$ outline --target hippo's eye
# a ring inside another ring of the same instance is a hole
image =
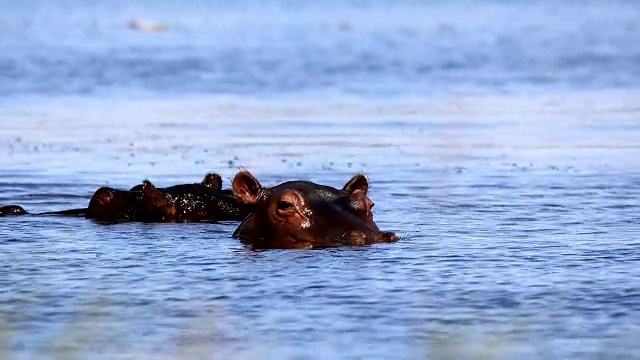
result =
[[[370,208],[373,208],[375,204],[376,203],[372,202],[371,201]]]
[[[277,206],[277,210],[280,211],[286,211],[290,210],[293,206],[293,204],[289,202],[281,200],[281,201],[278,202]]]

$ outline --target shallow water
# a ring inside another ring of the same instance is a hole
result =
[[[525,1],[515,2],[340,2],[328,0],[303,5],[287,1],[227,3],[190,2],[189,8],[172,2],[4,1],[0,3],[0,205],[18,203],[34,213],[85,206],[100,185],[127,188],[147,177],[158,186],[199,181],[208,170],[222,174],[225,188],[239,168],[249,168],[266,186],[293,179],[306,179],[339,187],[358,171],[368,174],[377,224],[404,237],[398,243],[314,251],[250,251],[230,237],[237,224],[97,224],[83,219],[29,216],[0,218],[0,357],[163,358],[299,359],[550,358],[636,358],[640,347],[640,250],[640,135],[639,8],[634,1],[578,2]],[[168,24],[166,33],[135,32],[125,26],[128,20],[138,17]]]
[[[215,354],[223,358],[398,358],[445,357],[487,350],[496,357],[517,355],[534,358],[635,357],[639,349],[640,295],[635,279],[639,278],[640,180],[637,110],[632,109],[634,94],[601,93],[553,98],[458,98],[443,102],[323,104],[218,103],[213,99],[167,102],[72,102],[73,110],[58,103],[12,107],[1,113],[5,127],[0,138],[4,164],[0,179],[0,203],[20,203],[33,212],[85,206],[93,190],[104,184],[126,188],[146,177],[160,185],[197,181],[210,169],[222,173],[226,187],[239,167],[248,167],[266,185],[297,177],[340,186],[359,170],[369,175],[376,219],[382,228],[396,231],[404,237],[399,243],[318,251],[251,251],[230,237],[236,224],[127,224],[104,226],[83,219],[29,216],[0,218],[0,314],[8,327],[10,352],[29,356],[74,344],[90,354],[128,357]],[[602,98],[614,101],[594,106]]]

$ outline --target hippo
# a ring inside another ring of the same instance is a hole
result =
[[[146,206],[141,192],[121,190],[109,187],[100,187],[93,195],[90,200],[87,208],[82,208],[31,214],[36,215],[81,216],[90,219],[107,222],[134,221],[138,221],[155,222],[162,218],[162,214],[153,215],[145,210]],[[30,214],[22,207],[18,205],[7,205],[0,208],[0,216]]]
[[[250,206],[239,203],[235,198],[231,190],[222,190],[222,180],[219,174],[213,173],[208,173],[201,183],[175,185],[165,188],[155,188],[151,183],[147,181],[128,190],[122,190],[109,187],[101,187],[94,193],[89,202],[89,206],[85,208],[67,210],[34,214],[35,215],[56,215],[79,216],[103,222],[142,221],[140,222],[205,221],[242,220],[249,212]],[[23,208],[17,205],[0,207],[0,216],[11,215],[28,214]],[[169,216],[170,208],[161,208],[162,200],[166,205],[169,199],[177,205],[177,216]],[[168,198],[164,200],[161,194],[165,194]],[[144,192],[145,185],[149,188]]]
[[[374,204],[367,196],[368,182],[365,176],[360,174],[354,176],[340,189],[307,181],[289,181],[269,188],[265,187],[247,170],[237,173],[233,180],[232,190],[237,199],[244,204],[253,206],[253,210],[236,229],[232,236],[255,248],[262,249],[316,249],[346,245],[359,246],[382,242],[394,242],[400,239],[392,232],[380,231],[370,211]]]
[[[147,207],[142,192],[138,191],[133,191],[121,190],[109,187],[101,187],[94,193],[89,202],[88,208],[86,209],[85,218],[103,222],[126,222],[130,221],[153,222],[162,222],[162,214],[154,214],[152,210]]]
[[[241,203],[234,197],[232,191],[215,190],[207,186],[195,186],[186,192],[184,188],[171,190],[157,188],[149,181],[145,179],[141,192],[145,211],[152,214],[162,214],[161,222],[214,222],[232,220],[243,220],[252,211],[252,206]]]
[[[133,191],[121,190],[109,187],[101,187],[95,191],[90,200],[87,208],[83,208],[59,211],[31,214],[34,215],[55,215],[80,216],[102,222],[116,222],[131,221],[154,222],[161,222],[163,218],[163,213],[154,213],[152,207],[148,207],[141,191]],[[13,215],[29,214],[25,209],[17,205],[0,206],[0,216]]]

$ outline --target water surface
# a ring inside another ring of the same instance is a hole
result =
[[[197,94],[237,95],[264,98],[281,97],[322,99],[343,97],[394,98],[433,96],[445,94],[499,94],[634,88],[640,83],[640,8],[635,1],[554,1],[548,0],[499,2],[490,0],[474,1],[350,1],[323,0],[311,2],[277,1],[240,1],[232,2],[148,0],[134,1],[113,0],[98,2],[75,0],[46,1],[42,0],[15,1],[2,0],[0,19],[0,94],[10,97],[68,95],[123,97],[169,95],[173,97]],[[126,24],[137,19],[167,25],[167,31],[160,33],[133,31]]]
[[[313,4],[253,1],[228,3],[149,1],[0,1],[0,204],[20,203],[32,213],[85,206],[100,185],[127,188],[147,178],[159,186],[199,181],[208,170],[221,173],[226,188],[240,167],[251,170],[265,186],[299,178],[339,187],[358,171],[369,175],[375,217],[381,228],[403,235],[399,243],[315,251],[250,251],[230,236],[237,224],[123,224],[104,226],[84,219],[30,216],[0,218],[0,355],[21,359],[78,355],[83,358],[363,359],[488,358],[635,358],[640,350],[640,266],[640,142],[638,7],[634,1],[586,2],[368,2],[324,0]],[[168,24],[165,33],[136,32],[125,26],[134,17]]]
[[[463,351],[459,344],[489,348],[498,340],[497,355],[582,359],[584,355],[633,356],[638,349],[636,333],[639,321],[638,250],[640,169],[637,164],[639,127],[633,123],[636,113],[623,110],[625,96],[618,94],[618,102],[592,110],[589,122],[578,116],[594,98],[566,97],[563,105],[548,108],[549,99],[468,99],[442,103],[387,104],[385,109],[370,104],[332,105],[304,105],[311,115],[299,114],[296,106],[252,103],[240,106],[202,101],[112,103],[108,108],[91,101],[73,111],[57,105],[12,109],[2,114],[6,126],[0,140],[6,166],[0,175],[0,203],[20,203],[33,212],[85,206],[93,190],[106,184],[124,189],[147,177],[159,185],[197,181],[210,169],[222,173],[226,186],[239,167],[247,167],[266,185],[294,178],[309,179],[339,187],[360,170],[369,175],[376,219],[382,228],[396,231],[404,237],[399,243],[318,251],[250,251],[230,236],[236,224],[126,224],[103,226],[83,219],[27,216],[0,219],[1,315],[9,329],[8,348],[15,354],[35,354],[77,342],[91,354],[158,356],[188,351],[237,358],[396,358],[419,358],[435,351]],[[536,133],[542,122],[546,130]]]

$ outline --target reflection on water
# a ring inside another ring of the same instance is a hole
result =
[[[368,174],[379,226],[403,234],[403,241],[364,248],[345,248],[317,251],[249,251],[231,236],[236,224],[124,224],[104,226],[83,219],[27,216],[0,219],[0,318],[2,323],[0,351],[33,356],[51,351],[123,357],[218,356],[222,358],[445,358],[469,356],[544,358],[581,358],[585,356],[632,357],[639,351],[640,295],[634,279],[640,278],[638,245],[640,167],[636,161],[639,151],[634,94],[599,93],[530,99],[506,98],[462,98],[433,102],[276,103],[207,99],[120,102],[93,100],[18,104],[2,109],[0,203],[18,203],[35,212],[84,206],[95,189],[104,184],[126,188],[147,177],[159,185],[198,181],[207,170],[222,173],[226,188],[238,168],[247,167],[267,185],[298,177],[338,186],[359,170]]]

